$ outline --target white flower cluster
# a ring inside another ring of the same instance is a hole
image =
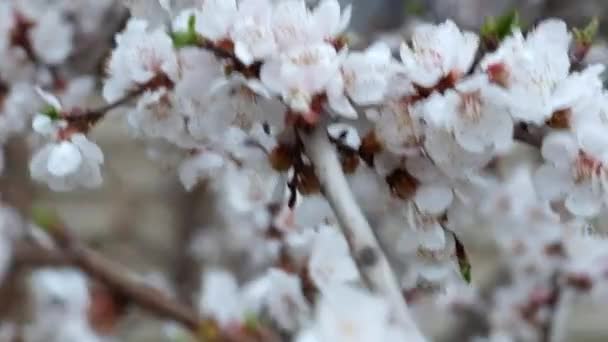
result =
[[[87,75],[80,75],[69,72],[70,66],[66,65],[69,59],[81,45],[83,39],[95,39],[99,37],[95,31],[100,26],[99,14],[107,10],[111,4],[110,0],[94,1],[53,1],[22,0],[18,1],[3,1],[0,6],[0,151],[9,138],[26,130],[34,113],[45,110],[45,103],[35,94],[36,85],[50,90],[60,97],[64,105],[71,107],[82,104],[93,89],[94,81],[92,77]],[[39,169],[32,172],[38,174],[34,178],[43,181],[47,180],[41,174],[53,171]],[[0,159],[0,172],[3,168],[3,155]]]
[[[72,341],[95,342],[102,341],[90,327],[87,319],[90,301],[88,281],[84,275],[78,271],[71,269],[41,269],[33,273],[30,278],[30,290],[32,294],[35,316],[31,324],[26,327],[25,338],[29,341]]]
[[[351,7],[341,8],[337,0],[322,0],[312,7],[305,0],[201,0],[178,6],[172,1],[130,1],[133,12],[108,59],[102,93],[109,106],[98,111],[79,108],[90,80],[74,78],[61,87],[54,85],[53,70],[70,55],[74,30],[59,12],[70,8],[0,4],[0,77],[9,86],[0,116],[0,140],[27,125],[22,112],[35,113],[31,126],[47,143],[35,153],[30,165],[31,176],[57,192],[102,185],[103,152],[86,134],[111,109],[127,104],[126,121],[134,136],[147,142],[155,158],[173,163],[187,191],[203,184],[215,192],[222,228],[194,241],[223,255],[235,253],[249,273],[243,278],[217,267],[204,273],[199,310],[224,330],[245,324],[252,316],[303,342],[340,341],[419,341],[419,329],[398,324],[391,300],[362,288],[372,283],[365,268],[374,266],[381,258],[373,245],[360,250],[360,236],[344,235],[325,198],[314,194],[328,191],[320,176],[306,141],[310,131],[322,126],[337,152],[352,189],[375,230],[395,268],[405,300],[412,306],[430,297],[436,307],[477,299],[466,290],[466,249],[491,241],[493,250],[502,257],[513,280],[500,289],[486,309],[492,340],[539,340],[546,312],[555,310],[551,299],[562,284],[581,289],[605,280],[605,241],[579,233],[578,228],[589,225],[601,230],[608,209],[608,94],[603,88],[603,65],[579,66],[571,61],[570,48],[575,42],[564,21],[547,19],[526,33],[515,27],[494,49],[484,46],[476,33],[460,30],[453,21],[419,24],[397,52],[381,41],[362,51],[350,51],[345,34],[351,15]],[[519,160],[520,139],[535,133],[542,163]],[[63,275],[79,294],[86,285],[75,275]],[[515,153],[517,168],[503,165]],[[57,275],[41,273],[40,285]],[[337,217],[343,208],[332,202]],[[82,322],[73,329],[86,333]],[[50,67],[40,76],[40,65]]]

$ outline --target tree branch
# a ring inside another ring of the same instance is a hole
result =
[[[176,321],[195,332],[199,326],[201,319],[195,311],[186,306],[182,305],[175,299],[152,287],[147,285],[133,276],[121,266],[108,260],[98,253],[92,250],[77,240],[67,228],[59,224],[51,227],[49,232],[61,248],[55,249],[46,248],[33,243],[23,243],[16,249],[14,262],[16,267],[70,266],[77,267],[89,276],[103,283],[118,294],[123,296],[141,308],[160,317]]]
[[[516,124],[514,128],[514,132],[513,136],[514,140],[527,144],[534,147],[541,148],[544,137],[544,133],[541,128],[533,127],[523,124]]]
[[[319,124],[310,135],[304,134],[302,138],[308,156],[314,165],[324,194],[340,222],[340,226],[347,239],[353,256],[358,265],[360,272],[371,289],[383,295],[393,307],[394,314],[403,327],[418,334],[420,339],[424,340],[410,315],[407,305],[403,297],[395,275],[389,264],[385,254],[380,247],[372,228],[356,202],[348,184],[336,152],[327,135],[325,125]]]

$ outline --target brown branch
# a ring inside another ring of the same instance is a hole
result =
[[[534,147],[541,148],[545,133],[542,128],[534,127],[522,123],[515,125],[513,136],[514,140],[527,144]]]
[[[162,87],[173,88],[174,84],[172,80],[165,74],[159,74],[144,84],[142,84],[129,92],[121,98],[113,102],[94,109],[85,109],[87,110],[76,109],[63,113],[63,119],[69,122],[71,126],[81,132],[86,132],[108,114],[110,111],[127,104],[138,98],[147,91],[152,91]]]
[[[141,308],[162,318],[173,320],[194,331],[198,329],[201,319],[195,311],[186,306],[182,305],[162,292],[138,280],[121,266],[108,260],[98,253],[92,250],[77,240],[67,228],[59,224],[53,226],[49,231],[58,244],[60,248],[56,249],[49,249],[33,243],[21,243],[16,250],[14,263],[16,267],[68,266],[77,267],[89,276],[101,282],[117,294],[123,296]]]
[[[215,322],[208,320],[203,320],[196,312],[160,291],[141,282],[132,277],[121,266],[106,259],[99,254],[76,242],[65,227],[52,227],[57,229],[51,232],[60,244],[70,243],[71,247],[65,246],[61,249],[49,249],[31,242],[20,242],[14,256],[14,269],[22,268],[53,267],[71,266],[77,267],[89,276],[101,282],[116,294],[121,296],[143,309],[162,318],[172,320],[180,323],[197,335],[204,339],[207,334],[213,337],[213,341],[234,342],[281,342],[285,340],[269,326],[261,325],[254,328],[243,326],[219,330]]]

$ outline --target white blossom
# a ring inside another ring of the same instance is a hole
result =
[[[421,24],[414,29],[411,46],[404,43],[401,47],[401,58],[406,70],[406,74],[410,77],[413,83],[426,88],[432,88],[445,77],[450,76],[459,77],[468,72],[472,65],[479,43],[479,38],[473,32],[463,32],[451,21],[449,20],[439,25]]]
[[[303,332],[298,338],[297,342],[328,341],[335,341],[354,342],[394,340],[420,341],[414,334],[409,334],[390,324],[390,309],[388,303],[383,299],[356,288],[344,286],[334,286],[324,293],[319,304],[315,324],[311,329]]]
[[[310,106],[314,95],[321,93],[333,77],[336,77],[343,56],[338,54],[333,46],[327,43],[315,43],[317,44],[298,46],[286,51],[277,57],[267,62],[262,66],[261,79],[265,86],[273,92],[281,96],[284,101],[295,111],[306,114],[311,110]]]
[[[422,119],[423,117],[422,105],[409,103],[403,100],[396,100],[392,99],[383,104],[379,109],[375,121],[374,133],[379,142],[390,152],[401,155],[414,155],[418,153],[423,143],[425,130]]]
[[[25,333],[29,341],[80,341],[93,342],[98,340],[86,321],[88,307],[90,303],[87,280],[81,272],[71,269],[42,269],[33,273],[30,278],[30,286],[32,293],[35,316],[33,322],[27,326]]]
[[[212,151],[202,151],[194,156],[186,160],[180,165],[179,172],[179,177],[181,182],[188,191],[192,190],[196,184],[203,179],[204,180],[216,175],[222,168],[225,164],[224,157]]]
[[[30,163],[30,171],[32,178],[38,181],[47,183],[50,188],[55,191],[67,191],[72,190],[80,186],[90,188],[98,187],[102,184],[102,180],[100,168],[104,161],[103,153],[99,147],[87,139],[85,135],[78,133],[72,135],[69,139],[49,143],[36,152]]]
[[[340,6],[337,0],[324,0],[319,3],[313,11],[308,9],[305,1],[299,0],[288,0],[284,1],[278,1],[275,5],[272,24],[273,33],[280,50],[285,51],[297,46],[302,46],[308,44],[314,44],[334,38],[344,30],[348,26],[351,15],[351,10],[350,6],[341,11]]]
[[[555,132],[545,138],[541,151],[546,163],[538,169],[535,178],[537,188],[543,198],[550,200],[565,200],[565,206],[573,214],[585,217],[597,215],[606,202],[606,171],[604,167],[606,160],[608,143],[603,126],[589,125],[581,128],[577,135],[564,132]]]
[[[234,277],[228,272],[220,270],[207,270],[204,275],[201,295],[199,301],[199,308],[206,314],[217,320],[220,324],[224,325],[242,320],[243,310],[240,301],[239,286]]]
[[[563,91],[555,93],[561,82],[565,81],[569,75],[570,63],[568,52],[570,40],[570,35],[564,22],[557,20],[548,20],[541,23],[524,39],[522,32],[517,32],[503,42],[497,51],[485,56],[480,65],[496,83],[502,85],[510,98],[510,112],[515,119],[536,123],[541,123],[548,118],[564,104],[559,102],[576,96],[577,92],[564,98]]]
[[[448,90],[442,95],[436,93],[424,104],[424,117],[426,122],[433,127],[444,129],[453,134],[456,141],[461,147],[470,152],[477,153],[483,152],[488,149],[503,151],[511,145],[513,133],[513,122],[508,112],[507,101],[499,89],[490,83],[483,74],[469,79],[464,80],[456,85],[455,90]]]
[[[228,38],[230,30],[237,17],[237,5],[236,0],[205,0],[202,5],[200,17],[197,18],[196,25],[196,30],[204,37],[216,41],[224,38]]]
[[[349,98],[356,104],[364,106],[381,103],[388,91],[391,77],[397,70],[397,63],[393,60],[390,49],[387,45],[381,43],[377,43],[363,52],[353,52],[348,54],[341,66],[341,75],[332,79],[327,90],[329,104],[333,110],[347,117],[356,117],[356,113],[350,104],[348,98]]]
[[[265,309],[272,320],[276,322],[281,328],[289,331],[293,331],[302,325],[308,317],[310,308],[302,292],[301,280],[298,276],[289,274],[281,270],[271,268],[261,277],[249,283],[244,289],[247,303],[258,311]]]
[[[108,70],[109,77],[105,82],[103,90],[104,98],[110,102],[117,100],[136,87],[144,85],[155,77],[165,77],[174,81],[178,78],[179,68],[177,58],[171,38],[162,28],[150,29],[146,21],[138,19],[130,19],[124,32],[117,35],[115,39],[117,47],[113,52],[108,64]]]
[[[276,53],[278,48],[274,37],[272,24],[273,12],[273,8],[270,0],[244,0],[239,3],[237,16],[233,27],[230,33],[230,36],[234,43],[234,51],[236,56],[246,65],[250,65],[257,60],[262,60],[272,56]]]

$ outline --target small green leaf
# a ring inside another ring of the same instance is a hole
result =
[[[471,282],[471,265],[466,251],[464,246],[454,233],[455,246],[456,250],[456,254],[461,275],[462,275],[463,279],[469,283]]]
[[[253,331],[257,330],[260,325],[260,323],[259,319],[255,313],[249,312],[245,314],[244,321],[244,325],[248,330]]]
[[[573,29],[574,37],[576,42],[585,45],[591,45],[597,35],[599,28],[599,19],[595,16],[584,29],[575,28]]]
[[[406,8],[405,6],[406,14],[409,15],[420,16],[424,14],[425,10],[425,7],[423,1],[419,0],[408,0],[410,1],[406,1]]]
[[[489,41],[499,42],[508,36],[515,30],[521,27],[518,11],[513,10],[503,15],[496,17],[492,16],[488,17],[484,23],[481,28],[481,35],[484,40]]]
[[[47,232],[53,229],[53,227],[60,223],[61,219],[56,211],[47,207],[36,205],[34,205],[31,210],[31,216],[34,223],[41,228]]]
[[[196,19],[195,15],[191,15],[188,20],[187,31],[175,31],[170,33],[173,43],[176,48],[180,48],[188,46],[197,46],[200,40],[195,28],[196,23]]]
[[[52,107],[54,106],[47,105],[41,112],[41,114],[48,116],[50,119],[55,120],[59,119],[60,117],[60,113],[57,108]]]
[[[463,278],[467,283],[470,283],[471,281],[471,265],[467,263],[466,264],[462,263],[460,265],[460,271]]]

